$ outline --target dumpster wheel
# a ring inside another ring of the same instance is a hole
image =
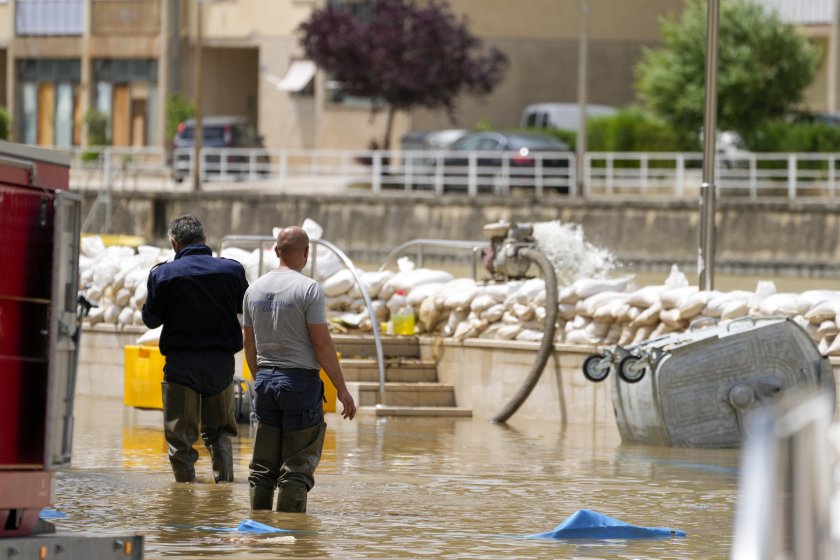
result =
[[[619,362],[617,368],[619,377],[624,381],[628,383],[636,383],[642,380],[647,372],[647,366],[639,366],[640,358],[632,355],[624,356]]]
[[[582,370],[584,375],[589,381],[596,382],[600,382],[606,379],[610,372],[610,365],[602,354],[594,354],[587,357],[582,364]]]

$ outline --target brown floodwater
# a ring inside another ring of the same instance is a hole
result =
[[[120,401],[104,399],[77,400],[73,465],[57,473],[55,508],[68,516],[55,522],[59,532],[140,534],[145,537],[145,558],[461,558],[470,559],[561,558],[723,558],[729,556],[737,489],[738,450],[677,449],[623,444],[616,430],[579,425],[562,426],[511,419],[509,427],[471,419],[359,417],[351,423],[329,413],[325,450],[305,515],[249,511],[247,478],[253,433],[243,424],[234,446],[236,483],[214,485],[207,453],[201,445],[196,484],[175,484],[171,475],[158,412],[126,410]],[[660,540],[562,541],[522,539],[524,535],[549,531],[578,509],[592,509],[636,525],[682,529],[688,537]],[[296,532],[287,534],[252,535],[214,530],[235,527],[245,518]]]

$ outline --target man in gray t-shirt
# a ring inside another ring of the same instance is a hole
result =
[[[300,227],[286,227],[278,234],[275,251],[280,261],[279,268],[261,277],[250,286],[244,297],[243,314],[245,356],[250,370],[255,373],[255,411],[258,421],[249,478],[252,509],[272,509],[274,489],[279,488],[276,511],[305,512],[308,491],[314,486],[314,472],[320,460],[326,426],[323,420],[323,384],[318,375],[322,367],[337,389],[337,398],[343,405],[342,417],[352,420],[357,409],[346,386],[327,323],[324,296],[319,284],[301,273],[309,255],[309,238]]]

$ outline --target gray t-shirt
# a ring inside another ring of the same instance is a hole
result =
[[[284,269],[269,272],[250,285],[245,294],[243,305],[243,325],[252,328],[255,334],[258,367],[320,369],[306,324],[326,324],[326,310],[323,290],[317,282],[296,271]]]

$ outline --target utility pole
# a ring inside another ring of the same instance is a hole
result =
[[[709,291],[714,289],[714,265],[716,234],[715,227],[716,199],[715,170],[717,115],[717,68],[719,17],[719,0],[708,0],[707,25],[707,47],[705,85],[705,107],[703,136],[704,150],[702,183],[701,187],[700,204],[698,279],[699,289]]]
[[[583,179],[585,164],[585,155],[587,148],[587,98],[588,90],[587,86],[588,76],[588,42],[589,28],[590,0],[581,0],[580,7],[579,57],[578,62],[578,88],[579,122],[576,143],[577,185],[575,186],[580,194],[584,194],[584,183]]]
[[[203,138],[202,115],[202,55],[203,33],[203,6],[204,2],[201,0],[196,0],[196,27],[195,50],[194,89],[195,110],[194,123],[194,143],[193,166],[193,191],[198,193],[201,189],[201,161],[200,156]]]

